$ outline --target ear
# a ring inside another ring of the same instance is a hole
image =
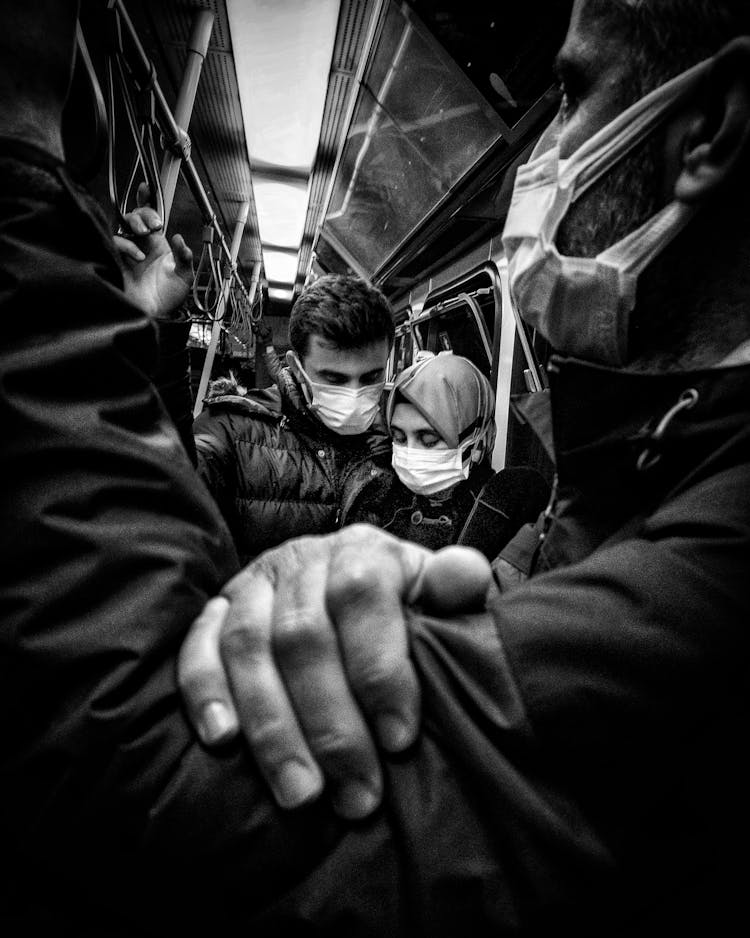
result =
[[[731,41],[716,55],[708,76],[700,113],[695,116],[687,127],[683,141],[681,166],[675,183],[674,194],[676,199],[686,202],[697,202],[711,196],[734,176],[739,165],[750,157],[750,36],[744,36]]]

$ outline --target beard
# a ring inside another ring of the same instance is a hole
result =
[[[656,160],[656,147],[650,139],[635,151],[624,158],[611,170],[590,187],[569,209],[558,229],[556,244],[558,251],[565,256],[590,258],[600,253],[643,224],[661,208],[659,177]]]

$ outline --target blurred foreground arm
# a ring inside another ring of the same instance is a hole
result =
[[[180,654],[179,679],[191,718],[206,744],[222,743],[242,730],[279,804],[289,809],[319,796],[326,776],[337,812],[346,817],[364,817],[378,806],[382,792],[382,777],[371,730],[385,749],[397,753],[415,740],[419,722],[419,686],[409,655],[404,607],[413,604],[444,615],[481,609],[490,579],[490,566],[482,555],[470,548],[448,547],[436,554],[371,527],[357,524],[333,535],[295,539],[261,556],[227,584],[220,597],[211,600],[193,626]]]

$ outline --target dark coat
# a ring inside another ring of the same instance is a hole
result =
[[[485,613],[445,620],[410,614],[410,645],[422,688],[423,732],[408,754],[386,758],[386,803],[368,822],[346,823],[335,817],[325,796],[309,808],[289,813],[276,808],[241,740],[210,755],[186,723],[175,679],[175,657],[192,620],[238,566],[228,532],[195,476],[149,379],[156,347],[151,325],[123,299],[110,240],[78,198],[49,175],[49,193],[30,192],[5,165],[0,175],[0,254],[3,274],[0,406],[3,414],[0,627],[0,833],[5,870],[0,878],[0,934],[72,936],[215,935],[438,936],[731,934],[746,905],[748,662],[750,539],[750,367],[658,376],[623,374],[557,361],[550,376],[560,498],[545,535],[545,569],[508,593],[491,595]],[[674,414],[657,440],[658,423],[690,386],[699,392],[695,407]],[[661,458],[648,469],[636,468],[645,448]]]
[[[380,527],[392,534],[434,550],[453,544],[474,547],[492,561],[523,523],[533,523],[545,507],[549,498],[549,487],[542,475],[531,467],[508,467],[497,472],[485,465],[474,468],[468,479],[455,487],[447,498],[440,499],[414,494],[399,482],[395,484],[388,500],[382,503]]]
[[[378,516],[355,508],[368,486],[375,492],[386,492],[394,477],[390,465],[391,442],[383,430],[376,428],[365,434],[346,436],[332,432],[306,409],[298,384],[286,367],[277,375],[277,386],[243,395],[229,395],[210,400],[194,424],[199,473],[217,502],[232,532],[242,562],[294,536],[328,533],[348,523],[353,510],[361,521],[376,521]]]

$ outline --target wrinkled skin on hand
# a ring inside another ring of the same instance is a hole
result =
[[[193,254],[180,234],[172,236],[171,246],[164,234],[162,220],[154,209],[148,205],[148,188],[142,183],[137,192],[138,207],[124,217],[130,230],[128,238],[120,233],[113,237],[120,255],[125,292],[130,300],[152,318],[167,317],[176,310],[186,298],[193,281]]]
[[[484,556],[471,548],[449,547],[435,553],[367,525],[354,525],[332,535],[296,538],[262,555],[226,584],[221,595],[208,602],[181,649],[177,675],[190,717],[205,745],[219,744],[242,732],[279,805],[291,809],[320,796],[326,783],[336,812],[347,818],[365,817],[377,807],[383,794],[377,744],[392,752],[402,751],[415,740],[419,726],[420,691],[410,659],[404,610],[417,604],[434,614],[444,615],[481,609],[490,580],[490,567]]]

